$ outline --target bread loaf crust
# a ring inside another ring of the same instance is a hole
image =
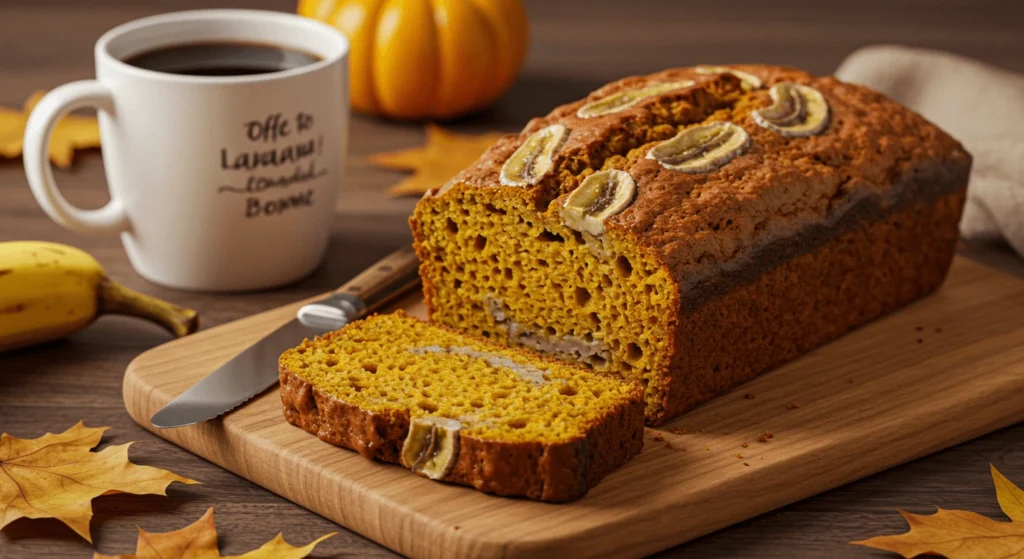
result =
[[[796,357],[837,338],[851,330],[906,305],[936,290],[943,283],[955,252],[957,229],[966,193],[961,189],[933,201],[923,200],[882,219],[862,222],[830,237],[827,242],[778,264],[751,282],[735,285],[720,295],[707,297],[700,305],[681,316],[675,330],[672,358],[660,413],[647,416],[648,423],[657,425]],[[808,314],[809,309],[821,309],[827,312]],[[799,312],[800,320],[792,319]]]
[[[486,441],[465,435],[460,436],[460,448],[456,462],[442,481],[473,487],[481,491],[506,496],[518,496],[549,502],[564,502],[580,498],[603,478],[640,452],[643,446],[643,401],[634,399],[606,415],[581,438],[559,443]],[[365,457],[399,465],[402,446],[409,431],[410,419],[407,411],[384,414],[370,413],[326,393],[282,365],[279,371],[284,415],[287,421],[334,445],[355,450]]]
[[[662,94],[684,105],[676,120],[694,124],[732,105],[733,114],[727,118],[744,127],[751,135],[750,148],[721,169],[705,174],[686,174],[664,168],[654,160],[639,157],[625,166],[637,183],[637,198],[629,208],[605,221],[606,235],[621,236],[666,267],[684,292],[705,280],[719,275],[723,266],[749,258],[762,244],[787,237],[799,237],[807,226],[833,221],[862,198],[875,197],[885,213],[892,212],[900,199],[924,197],[930,199],[965,188],[972,160],[961,144],[926,119],[873,90],[827,77],[818,77],[794,68],[763,65],[733,65],[739,69],[761,77],[766,87],[747,94],[742,103],[731,105],[718,96],[735,95],[740,83],[732,75],[703,75],[690,68],[678,68],[611,82],[582,99],[556,108],[546,116],[531,120],[520,134],[502,139],[452,181],[452,186],[491,191],[497,189],[527,200],[537,210],[551,212],[579,183],[569,179],[560,189],[554,183],[567,177],[548,176],[547,181],[530,188],[501,188],[497,178],[503,164],[531,133],[551,124],[562,124],[572,131],[558,156],[566,159],[576,152],[592,153],[621,133],[620,128],[649,125],[659,101],[655,98],[623,111],[599,118],[581,119],[575,115],[580,106],[613,93],[653,83],[694,80],[694,87]],[[805,138],[788,138],[756,125],[749,111],[770,105],[768,87],[785,80],[818,88],[828,101],[831,111],[830,124],[821,134]]]

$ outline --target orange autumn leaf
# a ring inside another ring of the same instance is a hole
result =
[[[940,509],[933,515],[918,515],[900,511],[908,523],[910,529],[905,535],[881,536],[851,543],[893,552],[909,558],[925,555],[938,555],[953,559],[1024,558],[1024,492],[991,466],[991,471],[1000,507],[1012,522],[999,522],[972,512]]]
[[[428,125],[426,131],[426,146],[372,155],[367,159],[373,164],[385,168],[414,172],[411,176],[391,187],[387,193],[392,196],[422,195],[429,189],[442,186],[461,171],[473,163],[493,144],[504,135],[499,133],[487,133],[479,135],[468,135],[455,133],[434,125]]]
[[[217,543],[217,534],[213,517],[213,510],[212,506],[198,521],[182,529],[166,533],[150,533],[139,528],[139,535],[135,554],[128,555],[108,556],[95,553],[93,559],[300,559],[306,556],[321,542],[335,534],[329,533],[302,547],[295,547],[287,543],[280,533],[272,540],[257,549],[239,556],[221,557]]]
[[[113,493],[154,494],[165,495],[166,486],[175,481],[190,484],[197,482],[158,468],[135,465],[128,460],[128,449],[131,443],[117,446],[109,446],[98,452],[92,452],[108,427],[88,428],[80,422],[63,433],[47,434],[35,439],[20,439],[4,433],[0,438],[0,529],[18,518],[54,518],[63,522],[91,543],[89,525],[92,515],[91,499]]]
[[[97,118],[72,115],[68,115],[61,119],[54,128],[49,147],[50,160],[59,167],[64,168],[70,167],[76,149],[96,148],[100,146],[100,134]],[[23,147],[23,137],[29,114],[45,93],[37,90],[25,103],[23,109],[19,110],[0,107],[0,157],[13,158],[21,155]]]

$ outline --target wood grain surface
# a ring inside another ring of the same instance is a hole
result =
[[[449,125],[462,132],[519,129],[526,120],[622,75],[702,62],[757,61],[795,65],[827,74],[852,50],[866,44],[897,43],[950,50],[1017,71],[1024,71],[1024,10],[1019,2],[1000,0],[909,0],[680,2],[675,0],[620,2],[608,0],[527,0],[533,41],[524,72],[511,91],[489,111]],[[282,532],[292,543],[304,543],[335,529],[341,533],[317,548],[319,557],[393,557],[390,551],[144,431],[125,412],[121,397],[122,376],[133,357],[168,340],[160,329],[134,320],[108,317],[66,341],[0,356],[0,431],[27,438],[65,429],[80,419],[91,425],[112,425],[103,444],[139,441],[130,452],[136,462],[163,467],[202,481],[203,486],[171,487],[168,497],[106,496],[94,501],[93,547],[56,521],[19,520],[0,532],[0,558],[89,557],[94,549],[110,554],[134,551],[138,524],[150,531],[175,530],[197,520],[208,506],[215,506],[223,553],[240,555]],[[992,462],[1012,480],[1024,484],[1024,427],[1018,425],[788,506],[664,552],[658,557],[887,557],[845,542],[906,529],[897,507],[925,514],[936,506],[967,509],[1001,519],[987,468]],[[147,283],[131,270],[117,236],[83,237],[61,229],[44,215],[29,194],[20,161],[0,161],[0,240],[37,239],[73,244],[94,253],[112,277],[132,288],[199,309],[205,329],[336,288],[372,262],[410,240],[406,220],[415,200],[388,200],[382,192],[402,175],[372,168],[363,159],[367,154],[417,145],[423,141],[422,126],[356,117],[352,123],[350,151],[327,261],[313,276],[277,291],[225,295],[176,292]],[[102,32],[117,24],[154,13],[212,6],[206,0],[0,0],[0,104],[17,108],[32,91],[93,76],[92,45]],[[84,207],[98,207],[108,199],[99,152],[79,154],[71,171],[56,173],[65,196]],[[963,245],[962,253],[1024,277],[1024,262],[1003,246]],[[216,6],[293,10],[291,0],[222,0]],[[756,495],[758,486],[743,489]]]
[[[334,447],[285,422],[276,388],[220,419],[180,429],[156,429],[148,422],[153,413],[225,361],[292,318],[298,305],[292,304],[169,343],[143,353],[129,365],[124,382],[125,406],[135,421],[164,438],[394,550],[417,559],[576,557],[639,557],[1024,419],[1019,396],[1024,393],[1024,282],[959,257],[945,286],[938,293],[769,373],[657,429],[647,429],[643,452],[576,502],[557,505],[487,495],[471,489],[433,482],[401,467],[369,461],[352,451]],[[411,315],[425,315],[421,297],[404,302]]]

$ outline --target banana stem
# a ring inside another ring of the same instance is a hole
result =
[[[139,317],[161,325],[176,337],[181,337],[192,333],[197,330],[199,322],[197,312],[191,309],[179,306],[132,290],[105,277],[99,283],[99,313],[104,314],[119,314]]]

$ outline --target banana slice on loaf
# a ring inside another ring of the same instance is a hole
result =
[[[358,451],[366,457],[402,465],[430,479],[470,486],[485,492],[556,502],[579,499],[598,481],[640,452],[643,445],[643,392],[640,385],[522,350],[512,349],[420,321],[401,313],[373,316],[284,352],[280,359],[281,392],[286,419],[330,443]]]

